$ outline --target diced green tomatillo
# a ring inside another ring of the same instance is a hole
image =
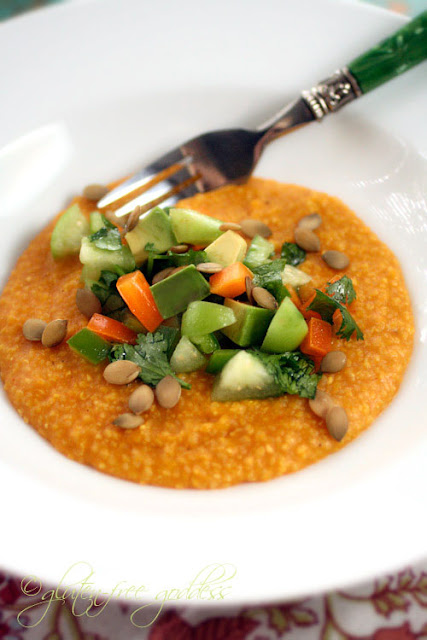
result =
[[[214,352],[219,349],[220,349],[220,345],[218,340],[215,335],[212,333],[207,335],[199,336],[194,336],[191,340],[196,347],[204,354],[210,354]]]
[[[68,255],[74,255],[79,253],[82,239],[89,234],[90,230],[89,223],[78,204],[72,204],[60,217],[56,223],[51,236],[51,240],[50,245],[53,258],[62,258]]]
[[[236,344],[243,347],[260,345],[263,341],[271,321],[274,315],[274,311],[267,309],[256,307],[231,299],[225,299],[224,304],[225,307],[232,309],[236,318],[236,322],[221,330],[225,335]]]
[[[99,248],[87,238],[83,238],[81,242],[80,257],[80,262],[88,268],[83,270],[82,278],[86,281],[87,278],[97,281],[102,270],[114,270],[116,266],[121,268],[126,272],[131,272],[135,270],[135,260],[128,246],[123,246],[119,249],[114,251]]]
[[[261,236],[257,235],[253,239],[249,247],[244,263],[251,270],[263,264],[271,262],[270,258],[274,255],[275,249],[273,244]]]
[[[93,234],[95,233],[105,226],[105,224],[103,216],[99,211],[94,211],[92,212],[91,212],[89,217],[90,229],[90,233]]]
[[[102,362],[107,358],[111,348],[111,344],[95,333],[86,328],[83,328],[68,340],[67,342],[71,349],[93,364],[98,364]]]
[[[209,360],[206,370],[206,372],[212,374],[216,374],[220,372],[231,358],[236,355],[240,351],[237,349],[219,349],[213,353]]]
[[[181,331],[183,335],[187,335],[191,340],[195,337],[209,334],[214,332],[234,323],[236,320],[234,313],[231,309],[219,304],[208,302],[202,302],[198,301],[190,304],[182,317]]]
[[[207,245],[217,239],[222,233],[219,228],[224,222],[189,209],[177,208],[171,208],[169,212],[173,232],[178,243],[185,243],[193,245]]]
[[[248,352],[242,350],[229,360],[215,380],[212,391],[211,399],[214,401],[239,401],[247,399],[258,399],[278,396],[282,394],[282,390],[260,360]]]
[[[201,300],[207,297],[210,293],[210,287],[206,280],[194,265],[190,265],[150,287],[153,296],[160,313],[165,320],[184,311],[191,302]]]
[[[227,231],[204,249],[207,256],[208,261],[219,264],[224,267],[228,266],[236,262],[242,262],[245,257],[247,250],[247,245],[245,240],[239,235],[231,230]]]
[[[172,370],[176,373],[189,373],[201,369],[206,365],[207,359],[192,343],[186,336],[183,336],[176,347],[171,358],[170,362]]]
[[[284,286],[289,285],[295,288],[302,286],[308,283],[312,280],[311,276],[310,276],[301,270],[291,265],[286,265],[282,273],[282,282]]]
[[[165,252],[177,243],[172,230],[170,218],[164,210],[158,207],[143,215],[134,229],[126,234],[125,238],[128,243],[136,262],[138,266],[144,263],[149,256],[145,246],[150,245],[152,249],[160,253]]]
[[[294,351],[301,343],[307,334],[308,330],[307,324],[303,316],[297,308],[290,298],[285,298],[276,313],[269,327],[266,335],[260,350],[272,353],[283,353],[289,351]]]

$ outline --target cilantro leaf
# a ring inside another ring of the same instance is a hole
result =
[[[269,263],[258,266],[252,270],[254,274],[253,285],[257,287],[261,287],[267,289],[276,299],[280,303],[286,297],[290,295],[287,289],[282,282],[282,273],[286,264],[286,259],[277,259]]]
[[[263,364],[269,373],[274,376],[275,382],[281,387],[282,392],[307,398],[314,398],[321,375],[313,373],[314,365],[313,361],[300,352],[287,352],[280,354],[267,354],[257,350],[251,351]]]
[[[151,242],[145,246],[145,250],[148,251],[149,255],[146,267],[146,274],[148,278],[152,278],[154,267],[156,272],[169,267],[174,267],[187,266],[192,264],[196,265],[204,262],[208,262],[207,254],[203,251],[196,251],[192,249],[182,254],[176,254],[170,251],[164,253],[160,253],[156,251]]]
[[[93,243],[96,247],[100,249],[114,251],[122,249],[122,243],[120,234],[119,230],[115,227],[111,228],[103,227],[96,232],[89,236],[89,241]]]
[[[282,246],[281,251],[281,258],[285,259],[286,263],[293,266],[297,266],[306,260],[306,252],[294,243],[285,242]]]
[[[150,242],[145,244],[144,251],[148,252],[148,256],[146,266],[146,274],[148,278],[152,278],[152,273],[154,266],[154,260],[158,258],[162,258],[163,257],[152,242]]]
[[[105,215],[101,214],[101,218],[104,226],[109,229],[115,229],[116,227],[113,223],[108,220]]]
[[[340,312],[342,317],[341,325],[336,335],[349,341],[355,331],[357,340],[363,339],[363,333],[347,309],[341,303],[325,294],[316,288],[316,296],[308,308],[308,310],[312,310],[320,313],[322,319],[332,324],[333,322],[333,315],[337,308]]]
[[[192,265],[197,265],[204,262],[208,262],[208,258],[206,253],[202,250],[197,251],[190,249],[186,253],[180,254],[175,254],[169,251],[167,254],[167,259],[171,266],[177,266],[175,267],[183,266]]]
[[[91,287],[92,292],[97,296],[103,306],[106,304],[108,299],[112,296],[118,296],[116,285],[118,278],[126,272],[120,267],[116,266],[115,271],[107,270],[102,270],[98,282],[92,284]]]
[[[176,377],[169,364],[168,355],[171,345],[170,334],[162,330],[158,330],[154,333],[142,334],[138,334],[137,340],[137,344],[134,346],[127,344],[117,344],[113,346],[109,357],[111,362],[123,359],[129,360],[136,363],[141,369],[139,376],[145,383],[155,387],[165,376],[170,375],[177,379],[183,388],[190,389],[190,385]]]
[[[344,304],[351,304],[356,298],[356,293],[352,281],[348,276],[344,275],[343,277],[332,283],[329,282],[325,292],[337,302]]]

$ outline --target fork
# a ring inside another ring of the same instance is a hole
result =
[[[277,138],[313,121],[321,121],[324,117],[413,67],[427,58],[427,10],[393,34],[307,91],[303,91],[298,99],[286,106],[269,120],[253,131],[244,129],[227,129],[205,133],[185,142],[142,169],[111,191],[98,202],[98,209],[113,211],[118,218],[132,212],[132,228],[141,215],[158,205],[171,206],[179,200],[232,183],[243,183],[249,178],[266,145]]]

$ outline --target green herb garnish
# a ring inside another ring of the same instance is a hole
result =
[[[294,243],[285,242],[282,246],[281,251],[281,258],[285,259],[286,263],[293,266],[297,266],[306,260],[306,252]]]
[[[356,293],[352,281],[348,276],[344,275],[343,277],[336,281],[332,283],[328,283],[326,289],[326,293],[331,297],[337,302],[344,304],[351,304],[356,298]]]
[[[98,297],[102,305],[105,305],[109,297],[118,295],[116,285],[118,278],[126,272],[120,267],[116,265],[115,271],[107,270],[102,270],[98,282],[92,284],[91,287],[92,292]]]
[[[330,297],[316,288],[316,296],[311,304],[309,305],[308,310],[312,310],[320,313],[322,319],[332,324],[333,322],[333,315],[337,308],[340,312],[342,317],[341,325],[336,335],[349,341],[355,331],[357,340],[363,339],[363,333],[347,309],[339,302],[335,299]]]
[[[249,351],[264,363],[263,364],[269,373],[274,377],[275,381],[281,388],[282,392],[307,398],[314,398],[321,375],[313,373],[314,367],[313,361],[299,352],[286,352],[282,354],[267,354],[257,350]]]
[[[162,328],[154,333],[142,334],[138,334],[136,345],[122,344],[114,345],[109,356],[111,362],[125,359],[136,363],[141,369],[139,376],[145,383],[155,387],[165,376],[170,375],[177,379],[183,388],[190,389],[191,385],[178,378],[172,371],[168,358],[168,354],[171,349],[171,334],[168,332],[164,332]]]
[[[120,233],[118,229],[112,225],[112,228],[103,227],[91,235],[89,237],[89,241],[94,244],[97,248],[105,250],[114,251],[120,250],[122,247],[122,243]]]
[[[269,263],[258,266],[253,269],[254,276],[253,281],[253,285],[257,287],[261,287],[268,290],[276,299],[280,303],[285,297],[289,297],[289,292],[282,282],[282,273],[286,264],[286,259],[277,259]]]

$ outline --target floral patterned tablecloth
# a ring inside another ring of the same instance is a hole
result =
[[[393,575],[384,576],[359,587],[296,601],[266,606],[213,609],[186,607],[164,608],[155,621],[143,628],[133,615],[139,604],[117,600],[97,602],[88,608],[78,609],[78,603],[52,586],[49,605],[33,607],[35,584],[29,583],[27,578],[19,577],[0,571],[0,640],[255,640],[411,640],[427,638],[427,561],[416,566],[405,568]],[[0,0],[0,19],[4,19],[22,11],[59,0]],[[410,15],[426,9],[427,0],[364,0]],[[48,593],[49,587],[43,586],[43,594]]]

